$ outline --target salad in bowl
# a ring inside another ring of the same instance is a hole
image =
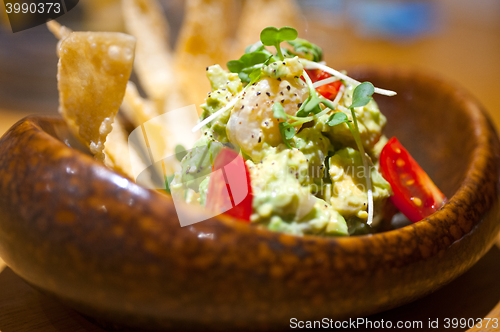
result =
[[[185,151],[180,168],[173,177],[168,178],[169,190],[175,198],[213,210],[227,213],[245,221],[276,231],[299,235],[347,236],[375,232],[382,219],[392,219],[385,205],[394,204],[411,222],[417,222],[431,214],[443,205],[445,197],[395,137],[389,140],[383,133],[387,120],[372,97],[373,92],[391,96],[396,92],[377,88],[368,82],[361,83],[340,72],[329,67],[322,61],[322,51],[319,46],[297,37],[297,31],[290,27],[277,28],[269,27],[261,31],[261,40],[246,48],[246,52],[238,60],[228,61],[226,70],[219,65],[212,65],[205,69],[211,85],[198,123],[193,130],[201,130],[201,136],[189,152]],[[246,175],[232,182],[227,177],[212,171],[224,168],[230,162],[238,163]],[[237,198],[232,192],[239,188],[247,190]]]

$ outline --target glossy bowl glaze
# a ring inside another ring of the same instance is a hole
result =
[[[378,86],[399,91],[396,97],[375,97],[388,120],[387,134],[397,136],[448,197],[449,201],[442,209],[423,221],[400,229],[374,235],[345,238],[299,237],[275,233],[221,216],[186,227],[180,227],[171,197],[144,189],[92,159],[89,155],[68,146],[69,139],[63,121],[57,118],[29,117],[18,123],[0,140],[0,255],[14,271],[33,286],[55,296],[89,317],[114,325],[146,329],[176,329],[255,330],[288,328],[291,317],[306,320],[327,318],[337,319],[366,315],[392,308],[424,296],[451,281],[472,266],[491,246],[500,227],[499,212],[500,147],[496,133],[478,103],[466,93],[450,84],[421,73],[402,69],[356,69],[349,72],[361,80],[368,80]]]

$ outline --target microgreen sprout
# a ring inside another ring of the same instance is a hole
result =
[[[327,122],[329,126],[333,126],[331,127],[338,125],[342,123],[346,123],[349,121],[347,116],[345,113],[341,112],[335,112],[337,113],[333,113],[329,118]]]
[[[284,27],[280,28],[272,27],[267,27],[261,31],[260,38],[263,45],[268,46],[274,46],[277,51],[277,55],[282,62],[284,57],[280,46],[281,42],[288,41],[292,41],[297,38],[298,34],[297,30],[291,27]]]
[[[350,109],[354,125],[354,129],[350,122],[346,122],[354,138],[362,159],[365,170],[365,178],[367,187],[368,205],[368,217],[367,224],[371,226],[373,219],[373,195],[370,174],[370,170],[368,166],[368,158],[366,154],[360,137],[359,128],[354,108],[357,107],[362,107],[368,104],[372,100],[372,96],[375,91],[373,84],[369,82],[365,82],[358,85],[353,92],[352,104],[347,108]]]
[[[260,50],[253,52],[244,54],[240,59],[236,60],[232,60],[227,63],[227,67],[230,72],[234,73],[238,73],[238,75],[242,81],[248,83],[252,81],[250,75],[254,72],[260,71],[260,70],[264,65],[269,58],[272,57],[272,54]]]

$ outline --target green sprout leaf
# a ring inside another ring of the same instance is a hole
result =
[[[251,68],[257,65],[262,64],[269,58],[270,54],[265,52],[259,51],[255,51],[257,52],[247,53],[241,56],[239,60],[232,60],[227,63],[228,70],[234,73],[237,73],[246,69]]]
[[[254,52],[245,54],[237,60],[232,60],[227,63],[227,67],[230,72],[237,73],[242,81],[247,83],[251,81],[250,74],[255,71],[260,69],[272,55],[270,52],[265,51],[259,51]]]
[[[310,115],[308,114],[317,114],[321,112],[322,110],[320,106],[320,104],[324,102],[316,95],[315,95],[311,97],[308,97],[304,103],[303,103],[299,109],[296,114],[297,117],[306,117]]]
[[[175,146],[174,150],[176,155],[176,159],[179,161],[180,161],[186,156],[187,152],[184,146],[180,144],[179,144]]]
[[[291,41],[287,41],[294,49],[295,52],[297,52],[301,53],[307,58],[312,61],[317,62],[321,61],[323,57],[323,53],[322,49],[318,46],[304,39],[298,38],[296,39]]]
[[[307,102],[305,108],[304,106],[304,110],[307,114],[311,113],[316,114],[322,111],[321,107],[319,106],[322,101],[317,95],[316,96],[312,96],[308,102]]]
[[[273,46],[276,48],[278,57],[282,60],[285,60],[280,46],[281,42],[288,41],[292,41],[296,39],[298,35],[298,31],[291,27],[283,27],[279,29],[275,27],[267,27],[261,31],[260,38],[263,45],[268,46]]]
[[[279,128],[281,136],[284,142],[288,148],[292,149],[292,146],[291,146],[289,141],[295,136],[295,128],[289,124],[285,122],[281,122],[280,124],[279,122]]]
[[[347,116],[345,113],[341,112],[336,112],[330,116],[327,122],[329,126],[333,126],[332,127],[340,124],[345,123],[349,121]]]
[[[298,110],[296,114],[297,117],[307,117],[308,115],[305,110],[305,107],[311,98],[309,96],[302,104]]]
[[[260,38],[263,45],[268,46],[274,46],[284,41],[291,41],[296,39],[298,35],[298,31],[291,27],[283,27],[279,29],[275,27],[268,27],[263,29],[260,35]]]
[[[286,128],[285,129],[284,134],[285,132],[285,138],[288,140],[292,139],[295,135],[295,128],[293,126],[289,125],[287,126],[282,126]]]
[[[353,94],[352,104],[348,108],[360,107],[364,106],[369,103],[372,98],[372,96],[374,92],[374,87],[372,83],[368,82],[364,82],[357,86],[354,91]]]
[[[282,107],[281,103],[274,103],[272,109],[274,117],[277,119],[287,120],[287,115],[284,110],[283,105]]]
[[[369,103],[374,92],[374,87],[372,83],[368,82],[365,82],[358,85],[353,92],[353,100],[351,106],[347,107],[350,109],[354,126],[349,121],[347,124],[353,136],[361,156],[365,170],[365,178],[367,187],[368,203],[368,217],[367,224],[371,226],[373,219],[373,206],[372,187],[368,163],[368,158],[366,154],[361,140],[359,128],[354,108],[364,106]]]

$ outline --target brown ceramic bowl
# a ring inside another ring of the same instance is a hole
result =
[[[171,198],[140,187],[92,159],[89,155],[68,146],[68,136],[63,122],[57,118],[29,117],[18,123],[0,140],[0,255],[14,271],[33,286],[55,296],[89,317],[112,324],[149,329],[287,329],[291,317],[306,320],[363,316],[395,307],[424,296],[449,282],[471,267],[490,247],[500,227],[499,214],[500,147],[496,133],[478,103],[466,93],[450,84],[423,74],[406,70],[376,69],[351,70],[358,79],[372,81],[375,85],[398,91],[398,97],[375,97],[388,119],[387,134],[397,136],[448,197],[449,201],[442,209],[423,221],[401,229],[373,235],[346,238],[298,237],[275,233],[221,216],[181,229]]]

